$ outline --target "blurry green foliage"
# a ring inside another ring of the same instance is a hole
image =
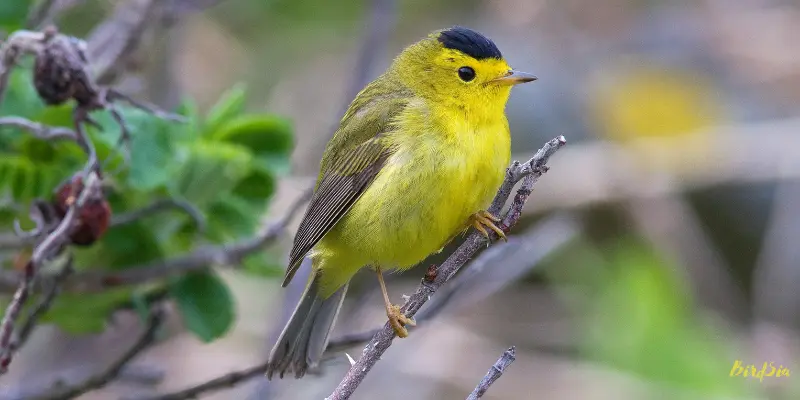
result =
[[[225,243],[253,235],[276,187],[276,176],[287,171],[294,143],[291,123],[280,116],[261,113],[247,113],[245,109],[246,87],[237,84],[213,106],[205,117],[198,114],[196,104],[186,99],[178,110],[190,121],[184,124],[161,120],[137,109],[120,108],[131,132],[129,164],[125,164],[123,152],[117,149],[121,129],[106,111],[93,114],[103,129],[88,128],[88,133],[106,165],[106,178],[113,188],[108,198],[114,213],[118,214],[138,209],[163,198],[186,200],[199,209],[208,221],[208,230],[199,236],[192,218],[180,212],[166,212],[131,223],[112,227],[93,247],[74,249],[76,269],[120,270],[171,257],[207,243]],[[0,199],[0,224],[10,227],[15,217],[25,221],[25,208],[35,198],[51,198],[54,189],[82,167],[86,156],[76,144],[66,141],[57,142],[40,140],[25,132],[0,127]],[[203,341],[211,341],[225,335],[235,320],[233,299],[225,282],[212,272],[201,272],[157,284],[167,285],[188,328]],[[102,331],[110,314],[124,304],[135,304],[140,288],[126,288],[88,295],[61,294],[43,319],[71,333],[92,333]],[[71,127],[72,106],[46,107],[39,99],[30,81],[30,71],[22,67],[12,74],[5,100],[0,108],[0,116],[15,115],[51,125]],[[260,254],[245,260],[243,271],[260,276],[275,276],[277,260]]]
[[[0,31],[10,32],[22,28],[27,16],[29,7],[34,2],[31,0],[16,0],[14,1],[3,1],[3,3],[0,7]]]
[[[567,302],[586,316],[581,348],[587,358],[636,375],[651,381],[709,396],[742,396],[750,393],[744,380],[734,380],[729,375],[733,360],[737,355],[729,336],[698,316],[690,293],[678,276],[675,269],[657,257],[656,253],[635,240],[622,240],[607,251],[598,252],[586,243],[576,243],[558,264],[585,266],[572,270],[556,269],[551,273]]]

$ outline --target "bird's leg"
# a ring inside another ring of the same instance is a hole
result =
[[[408,332],[404,325],[416,326],[416,322],[411,318],[407,317],[400,311],[400,307],[391,303],[383,277],[382,271],[379,267],[375,267],[378,278],[384,299],[386,309],[390,324],[399,338],[404,338],[408,336]]]
[[[470,216],[470,222],[474,228],[487,238],[489,238],[489,234],[485,227],[487,227],[495,232],[499,237],[505,241],[507,241],[506,235],[502,229],[498,227],[495,223],[501,221],[501,218],[495,216],[485,210],[481,210]]]

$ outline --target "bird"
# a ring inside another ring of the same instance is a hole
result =
[[[282,378],[290,371],[299,379],[318,365],[327,344],[352,277],[363,268],[369,268],[377,274],[388,319],[397,336],[408,336],[406,325],[414,326],[415,322],[390,301],[383,275],[384,271],[403,271],[414,266],[472,227],[488,238],[491,230],[505,240],[505,233],[497,224],[501,219],[485,210],[501,184],[510,159],[511,138],[505,110],[512,86],[538,79],[534,75],[512,69],[492,40],[470,28],[455,26],[433,32],[403,50],[384,73],[368,84],[358,93],[341,119],[338,128],[324,150],[314,191],[294,239],[282,287],[287,286],[304,260],[311,260],[311,272],[300,300],[269,355],[266,376],[270,380],[276,373]]]

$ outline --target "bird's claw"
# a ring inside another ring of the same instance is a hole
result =
[[[406,325],[412,326],[416,326],[416,323],[413,319],[406,316],[401,312],[400,307],[396,305],[392,305],[387,311],[388,316],[390,324],[394,330],[398,337],[403,338],[407,337],[409,333],[405,326]]]
[[[487,227],[496,233],[502,240],[507,241],[507,238],[504,231],[495,224],[496,222],[500,222],[501,218],[497,217],[485,210],[481,210],[471,216],[471,224],[475,229],[488,239],[490,235],[486,229]]]

